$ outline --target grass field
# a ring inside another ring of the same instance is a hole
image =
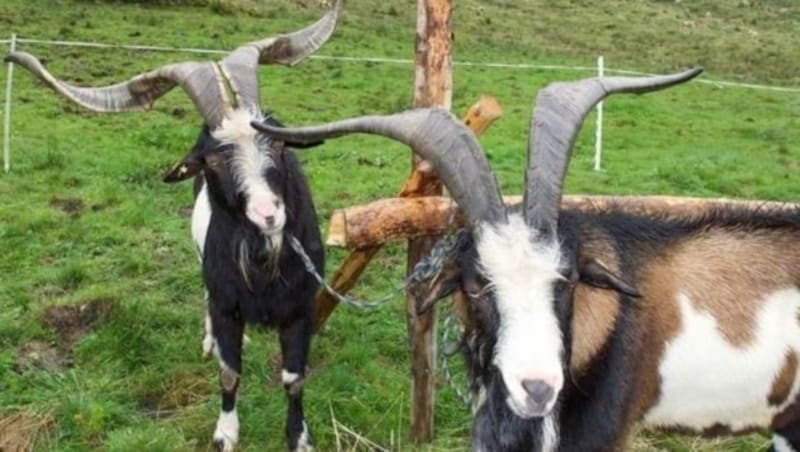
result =
[[[29,443],[37,450],[208,450],[218,410],[217,363],[200,359],[203,289],[189,235],[190,185],[165,185],[159,177],[193,144],[200,121],[186,96],[177,90],[161,99],[151,113],[90,114],[58,98],[19,69],[14,78],[12,134],[13,172],[0,175],[0,448]],[[791,0],[724,2],[709,0],[607,0],[601,3],[580,0],[456,0],[456,61],[589,65],[602,53],[611,67],[660,72],[701,64],[707,68],[706,78],[800,86],[800,6]],[[587,121],[567,181],[568,193],[660,194],[800,200],[800,94],[691,84],[645,97],[616,97],[606,103],[604,171],[592,172],[593,115]],[[314,342],[306,394],[307,415],[319,450],[366,449],[334,422],[392,450],[416,450],[408,443],[409,387],[403,299],[369,312],[340,308]],[[305,26],[322,13],[316,1],[254,0],[164,1],[154,5],[121,2],[45,0],[4,0],[0,5],[0,36],[15,32],[24,37],[228,49],[241,42]],[[411,106],[413,66],[311,59],[294,68],[266,67],[261,70],[262,100],[287,124],[305,124],[360,114],[394,112]],[[578,78],[586,73],[456,66],[453,107],[459,115],[483,93],[497,97],[506,114],[481,140],[505,192],[520,192],[532,99],[536,91],[551,80]],[[334,209],[395,194],[409,170],[408,150],[379,138],[356,136],[331,142],[303,156],[323,226]],[[250,329],[239,408],[242,450],[283,450],[285,406],[275,334]],[[414,48],[415,1],[349,0],[338,30],[320,55],[410,58]],[[191,55],[28,45],[20,48],[42,56],[53,73],[78,84],[110,83]],[[436,442],[419,450],[465,450],[471,416],[442,379],[437,395]],[[765,450],[767,437],[758,436],[712,441],[643,432],[634,440],[634,450]],[[399,282],[406,262],[402,245],[384,248],[353,293],[368,299],[382,296]],[[329,251],[328,271],[335,269],[344,252]]]

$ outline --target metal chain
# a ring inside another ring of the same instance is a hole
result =
[[[340,302],[350,306],[362,309],[374,309],[390,301],[396,296],[396,292],[402,292],[409,286],[431,278],[437,275],[441,270],[444,259],[456,243],[456,235],[448,235],[438,241],[431,250],[428,256],[418,262],[409,276],[391,292],[376,300],[372,301],[359,300],[340,293],[330,286],[326,280],[319,273],[298,239],[292,235],[288,235],[290,245],[301,259],[307,272],[313,276],[323,287],[326,291]]]
[[[403,291],[409,286],[434,277],[441,271],[444,259],[457,244],[458,234],[453,234],[444,237],[435,244],[428,255],[417,263],[409,276],[393,291],[380,299],[373,301],[358,300],[340,293],[331,287],[319,273],[298,239],[292,235],[288,236],[290,245],[301,259],[307,272],[311,274],[323,287],[330,294],[340,302],[350,306],[362,309],[373,309],[389,301],[395,297],[395,291]],[[464,384],[459,384],[449,366],[449,355],[445,352],[451,336],[454,330],[457,338],[464,332],[453,312],[449,312],[444,318],[439,345],[440,368],[443,375],[452,389],[468,408],[472,407],[474,398],[471,392],[463,389]]]
[[[466,384],[458,382],[450,368],[449,363],[450,356],[446,351],[450,342],[451,333],[455,330],[457,340],[463,333],[463,327],[453,312],[449,311],[445,317],[442,327],[439,344],[439,354],[440,368],[443,375],[451,388],[469,410],[473,408],[474,398],[472,392],[465,388]]]

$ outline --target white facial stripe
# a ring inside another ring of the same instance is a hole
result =
[[[775,415],[794,402],[800,390],[800,375],[796,375],[788,398],[779,406],[769,405],[768,398],[775,379],[784,365],[787,351],[800,352],[800,326],[797,321],[797,314],[800,310],[800,291],[793,288],[774,291],[763,300],[740,300],[741,303],[758,303],[760,308],[756,315],[755,340],[744,348],[733,346],[720,332],[717,319],[708,312],[696,309],[689,297],[679,293],[676,302],[680,309],[681,331],[667,345],[659,369],[661,384],[659,402],[644,415],[645,423],[652,426],[681,426],[699,431],[717,424],[725,425],[734,431],[755,427],[767,427]]]
[[[521,417],[532,417],[526,410],[528,396],[522,385],[523,380],[542,380],[553,387],[557,395],[563,385],[562,364],[562,336],[553,305],[553,284],[562,277],[558,271],[561,264],[560,248],[555,240],[544,243],[529,229],[520,215],[510,215],[509,223],[496,226],[484,225],[477,243],[480,267],[495,292],[500,320],[497,343],[493,362],[500,370],[510,395],[508,402],[512,410]],[[553,400],[546,410],[552,409]]]
[[[244,110],[236,110],[224,119],[220,127],[213,132],[213,136],[223,144],[230,144],[235,146],[232,172],[239,191],[247,196],[248,202],[246,213],[249,219],[263,230],[269,233],[273,233],[282,229],[285,222],[285,212],[279,197],[270,188],[264,176],[265,171],[271,167],[275,167],[275,163],[271,154],[258,150],[258,133],[249,123],[254,120],[263,120],[259,115],[255,115]],[[273,224],[267,224],[264,219],[268,216],[273,216]]]

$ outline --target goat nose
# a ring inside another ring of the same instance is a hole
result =
[[[527,379],[523,380],[522,384],[529,396],[536,404],[543,405],[549,402],[553,396],[555,391],[553,387],[542,380],[537,380]]]

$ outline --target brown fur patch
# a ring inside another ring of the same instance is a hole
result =
[[[778,231],[761,234],[744,232],[712,230],[669,248],[667,253],[650,260],[640,275],[638,288],[643,296],[638,302],[640,307],[635,343],[639,344],[639,349],[631,351],[638,359],[634,382],[635,391],[628,421],[635,422],[650,408],[656,404],[660,395],[660,379],[659,368],[667,343],[679,334],[681,326],[681,316],[677,298],[679,293],[688,296],[694,309],[710,314],[716,319],[720,333],[732,346],[745,347],[754,339],[756,315],[767,295],[776,290],[797,285],[800,280],[800,250],[792,233]]]
[[[578,282],[574,292],[572,352],[570,367],[575,376],[580,376],[589,366],[598,352],[604,347],[614,327],[619,310],[618,295],[612,290],[600,289]],[[602,231],[592,228],[581,231],[581,240],[583,244],[578,261],[582,262],[599,258],[612,273],[619,274],[619,260],[610,237]]]
[[[770,428],[773,431],[781,429],[794,424],[800,419],[800,393],[795,398],[795,400],[782,411],[775,415],[771,421]]]
[[[707,312],[715,318],[721,335],[734,346],[745,347],[754,340],[756,315],[767,295],[778,289],[795,286],[800,278],[800,270],[793,265],[786,265],[787,257],[800,263],[800,250],[795,243],[796,235],[777,233],[759,235],[741,232],[714,231],[687,241],[677,247],[669,261],[669,268],[680,275],[679,292],[688,296],[696,309]]]
[[[638,357],[638,370],[633,377],[634,392],[631,397],[633,401],[626,422],[632,423],[638,420],[659,398],[661,381],[659,367],[667,342],[677,334],[681,324],[680,314],[675,298],[676,276],[675,272],[663,270],[670,268],[667,263],[659,259],[654,259],[643,270],[639,280],[639,289],[643,297],[637,301],[640,310],[634,344],[638,344],[638,349],[631,350],[631,354]]]
[[[796,375],[798,362],[797,355],[793,350],[789,350],[786,354],[784,364],[773,382],[771,390],[767,398],[769,404],[773,406],[781,405],[789,397]]]
[[[584,373],[596,354],[600,351],[607,341],[613,329],[619,310],[618,296],[614,291],[599,289],[583,284],[577,284],[574,293],[574,303],[572,323],[573,330],[571,359],[570,366],[572,372],[579,376]]]
[[[288,395],[292,396],[296,396],[302,393],[303,388],[304,384],[304,378],[300,377],[299,379],[289,385],[285,385]]]
[[[239,375],[234,371],[226,367],[220,368],[220,383],[223,389],[228,392],[235,390],[237,385],[239,381]]]

